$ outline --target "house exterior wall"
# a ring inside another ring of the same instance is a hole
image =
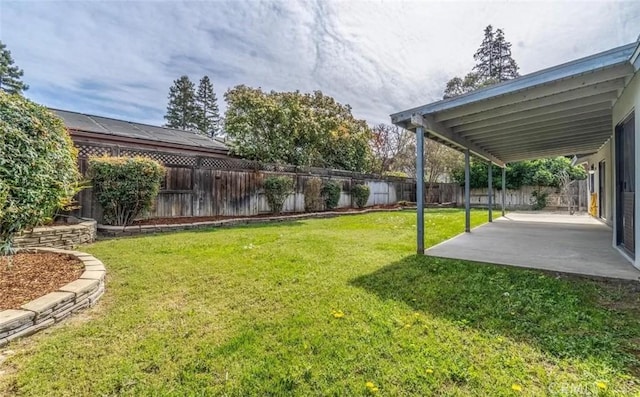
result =
[[[594,192],[599,195],[600,183],[600,176],[599,163],[604,160],[605,162],[605,185],[604,189],[605,193],[605,203],[603,213],[604,217],[603,221],[610,226],[613,226],[613,210],[614,172],[615,166],[613,160],[614,155],[613,150],[614,146],[612,144],[613,139],[610,139],[598,152],[587,158],[588,168],[589,170],[593,166],[594,172]]]
[[[629,116],[634,111],[636,111],[635,118],[635,170],[636,168],[635,177],[636,194],[635,205],[635,222],[634,220],[636,242],[640,234],[640,201],[637,195],[637,190],[640,185],[640,138],[638,135],[640,132],[640,115],[637,110],[640,110],[640,73],[636,72],[634,76],[629,82],[616,102],[613,107],[612,131],[615,131],[615,127]],[[634,261],[634,266],[640,269],[640,253],[636,253],[636,257]],[[613,237],[613,244],[616,245],[616,223],[614,220],[613,225],[614,230]],[[612,188],[612,203],[615,203],[616,195],[615,188]],[[611,147],[615,149],[615,135]]]

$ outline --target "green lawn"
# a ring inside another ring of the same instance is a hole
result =
[[[558,278],[538,272],[415,256],[415,213],[395,212],[171,234],[104,241],[82,248],[103,260],[108,269],[108,292],[97,307],[63,325],[9,346],[17,353],[0,366],[0,394],[27,396],[146,396],[385,395],[509,396],[514,395],[640,395],[640,294],[634,285]],[[428,246],[462,232],[465,214],[457,210],[429,210],[426,215]],[[478,210],[471,215],[474,226],[485,221],[487,213]]]

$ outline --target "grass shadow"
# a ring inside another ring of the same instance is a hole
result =
[[[403,302],[414,310],[445,318],[462,327],[472,327],[481,331],[497,334],[530,344],[551,355],[562,358],[595,359],[636,376],[640,376],[640,284],[627,282],[597,281],[546,274],[542,272],[416,255],[391,264],[373,273],[351,280],[351,285],[373,292],[383,299]]]

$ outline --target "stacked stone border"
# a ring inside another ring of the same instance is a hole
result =
[[[49,252],[72,255],[84,263],[84,271],[79,279],[69,283],[55,291],[22,305],[20,309],[12,309],[0,311],[0,347],[18,338],[27,336],[60,322],[69,316],[83,309],[95,305],[105,291],[105,276],[106,270],[102,262],[90,255],[82,252],[50,248],[31,248],[19,250],[19,252]]]
[[[98,224],[97,228],[100,235],[107,237],[118,237],[186,230],[202,229],[216,227],[225,227],[274,222],[284,222],[304,219],[317,218],[330,218],[338,216],[363,214],[375,212],[388,212],[401,211],[407,209],[415,209],[415,207],[400,207],[402,208],[384,209],[379,208],[347,211],[330,211],[310,213],[262,217],[251,217],[211,221],[180,224],[142,225],[126,226],[111,226]]]
[[[79,245],[95,241],[97,228],[97,222],[92,219],[90,220],[84,220],[77,224],[37,227],[15,238],[14,246],[18,248],[43,247],[47,247],[63,249],[73,249]]]

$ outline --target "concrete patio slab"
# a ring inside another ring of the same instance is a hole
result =
[[[432,256],[522,267],[591,276],[640,281],[640,272],[622,254],[612,247],[612,229],[599,221],[587,215],[573,215],[554,213],[524,212],[522,213],[510,213],[489,223],[473,229],[471,233],[462,234],[427,250],[426,254]]]

